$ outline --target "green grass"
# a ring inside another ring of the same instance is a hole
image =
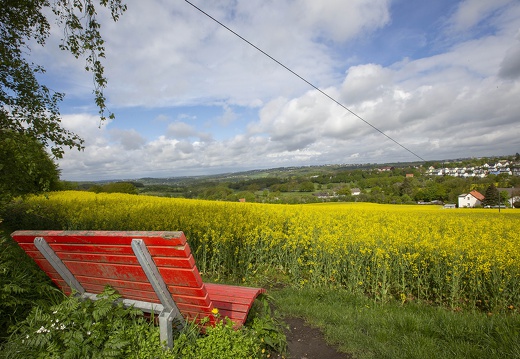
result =
[[[447,309],[419,303],[390,303],[382,304],[361,296],[352,295],[343,290],[317,289],[298,289],[286,288],[272,293],[282,314],[301,317],[311,324],[322,329],[327,341],[339,348],[342,352],[353,354],[355,358],[433,358],[437,359],[448,358],[520,358],[520,317],[519,313],[509,314],[491,314],[476,312],[454,312]]]

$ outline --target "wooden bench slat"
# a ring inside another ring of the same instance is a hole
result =
[[[66,248],[60,247],[59,249],[53,244],[51,247],[62,261],[64,260],[81,261],[107,263],[119,263],[134,264],[138,265],[138,261],[132,251],[106,251],[102,252],[82,251],[89,246],[73,246],[76,248]],[[185,253],[181,256],[178,252],[166,257],[165,254],[170,254],[164,252],[163,247],[151,247],[151,254],[157,266],[183,268],[191,268],[195,267],[195,260],[191,254],[186,255]],[[42,254],[38,251],[34,245],[22,244],[21,246],[32,258],[44,258]]]
[[[248,312],[239,312],[222,309],[219,308],[219,312],[221,317],[224,318],[228,317],[232,321],[237,324],[237,327],[241,325],[246,321]]]
[[[235,298],[250,298],[251,296],[255,296],[265,292],[265,289],[261,288],[246,287],[242,286],[221,284],[211,283],[206,283],[207,290],[212,292],[212,294],[217,295],[223,295],[231,296]]]
[[[125,264],[140,265],[135,255],[129,255],[89,253],[61,252],[56,252],[59,258],[63,261],[77,261],[118,264]],[[195,261],[191,254],[188,258],[172,257],[154,257],[154,262],[159,266],[179,268],[193,268],[195,265]]]
[[[166,242],[170,245],[174,246],[186,244],[186,238],[182,232],[160,231],[153,232],[145,231],[55,231],[46,231],[35,230],[31,231],[17,231],[17,242],[32,242],[35,237],[45,237],[49,244],[54,243],[82,243],[105,244],[127,244],[133,239],[139,238],[145,240],[147,245],[162,244]]]
[[[34,250],[36,251],[25,249],[25,252],[32,258],[36,260],[37,259],[45,259],[43,255],[38,251]]]
[[[146,282],[147,278],[143,270],[139,265],[135,265],[103,263],[68,261],[62,261],[67,266],[74,276],[79,276],[126,280],[129,281]],[[203,283],[201,278],[195,268],[176,268],[164,267],[158,269],[164,279],[167,285],[195,287],[200,287]]]
[[[207,291],[204,284],[203,286],[199,287],[174,286],[172,285],[168,286],[169,291],[174,295],[183,296],[202,297],[206,295]],[[102,287],[109,285],[113,287],[116,286],[121,285],[121,281],[105,278],[99,278],[83,276],[76,276],[77,280],[81,283],[87,283],[90,285],[96,285]],[[153,288],[149,282],[126,281],[125,284],[125,288],[132,290],[149,292],[153,292]]]
[[[202,286],[203,282],[201,277],[196,267],[191,270],[170,268],[168,267],[163,267],[158,270],[163,277],[167,285],[186,286],[194,286],[198,287]]]
[[[84,253],[62,252],[55,252],[62,261],[73,262],[71,261],[80,262],[90,262],[101,263],[120,264],[124,264],[139,265],[139,263],[135,256],[130,255],[108,254],[94,254]]]
[[[134,255],[132,248],[127,245],[87,244],[54,243],[53,243],[49,244],[55,252],[73,252],[98,254]],[[185,258],[191,253],[190,248],[187,246],[172,247],[164,246],[154,246],[148,246],[151,256],[176,257]],[[25,250],[37,250],[33,243],[34,242],[23,242],[18,244]]]
[[[261,288],[256,288],[236,286],[217,284],[210,283],[206,283],[206,288],[211,298],[215,301],[240,303],[241,304],[250,305],[259,294],[265,293],[265,290]]]
[[[250,306],[245,304],[236,303],[225,301],[220,301],[212,299],[213,305],[220,310],[226,310],[234,312],[248,312],[250,308]]]
[[[153,289],[150,291],[136,291],[128,288],[124,286],[121,286],[116,283],[112,287],[124,298],[140,301],[142,301],[161,304],[159,298],[154,298],[154,294]],[[85,290],[90,293],[100,293],[104,291],[105,286],[101,286],[94,284],[81,283]]]
[[[145,291],[143,290],[136,290],[129,288],[123,283],[114,283],[113,288],[117,290],[122,297],[134,300],[154,302],[155,303],[160,303],[159,300],[154,298],[155,296],[153,290],[150,285],[150,290]],[[200,307],[210,307],[212,304],[207,292],[204,296],[175,295],[171,295],[179,307],[181,303],[183,304]],[[103,291],[105,287],[93,283],[88,284],[82,283],[86,291],[92,293],[99,293]]]
[[[190,253],[188,257],[182,258],[172,257],[154,256],[152,253],[152,257],[157,266],[163,267],[184,268],[195,268],[196,266],[194,257]]]

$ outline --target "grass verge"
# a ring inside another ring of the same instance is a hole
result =
[[[382,304],[361,296],[351,294],[341,289],[296,289],[287,287],[283,289],[271,292],[281,313],[285,315],[301,317],[311,324],[322,329],[327,341],[338,347],[340,351],[352,354],[356,358],[415,358],[419,359],[432,358],[438,359],[447,358],[520,358],[520,317],[519,313],[501,314],[491,314],[479,312],[454,312],[447,309],[419,303],[388,303]]]

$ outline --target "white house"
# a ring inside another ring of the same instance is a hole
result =
[[[472,208],[481,205],[485,197],[480,193],[479,192],[474,190],[467,194],[463,194],[458,196],[458,207],[461,208],[467,207]]]

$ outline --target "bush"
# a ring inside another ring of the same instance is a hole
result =
[[[26,230],[38,229],[45,230],[50,230],[63,229],[65,226],[65,220],[59,210],[60,205],[53,205],[49,203],[45,203],[45,208],[41,208],[39,205],[35,206],[31,206],[26,200],[31,197],[26,197],[28,198],[14,200],[2,208],[0,208],[0,218],[11,228],[15,230],[21,229]]]
[[[102,186],[95,185],[89,190],[96,193],[104,192],[107,193],[119,193],[134,194],[138,194],[137,188],[134,183],[128,182],[117,182],[113,183],[109,183]]]
[[[0,128],[0,207],[3,203],[7,203],[12,197],[34,193],[38,193],[56,189],[59,182],[59,172],[57,167],[46,150],[44,144],[32,136],[3,128]]]
[[[0,343],[5,341],[10,329],[18,322],[24,320],[33,307],[37,306],[46,307],[49,303],[56,302],[62,295],[60,291],[54,287],[49,279],[23,251],[13,240],[5,236],[0,236]]]
[[[15,332],[2,349],[1,357],[13,359],[38,358],[175,358],[172,354],[164,350],[160,342],[158,329],[151,322],[147,322],[142,316],[142,312],[136,309],[124,307],[122,303],[116,301],[121,297],[111,288],[106,288],[97,301],[83,300],[79,297],[74,295],[68,297],[60,303],[49,308],[35,307],[24,321],[19,324]]]
[[[261,347],[259,340],[253,335],[251,331],[243,330],[234,330],[232,321],[226,320],[221,320],[213,327],[208,327],[204,336],[190,336],[183,332],[174,342],[174,351],[179,358],[188,359],[211,358],[215,359],[240,358],[256,358],[260,357]]]

